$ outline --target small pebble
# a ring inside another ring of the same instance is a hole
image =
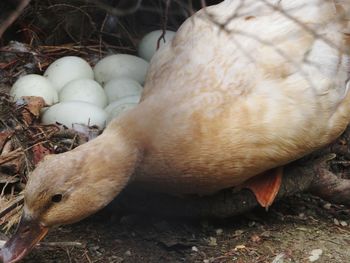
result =
[[[273,263],[284,263],[284,260],[286,256],[284,253],[281,253],[277,255],[272,262]]]
[[[256,222],[254,221],[250,221],[248,224],[249,227],[254,227],[256,224]]]
[[[334,220],[333,220],[335,225],[339,226],[340,224],[339,219],[338,221],[335,217]]]
[[[193,250],[191,251],[198,252],[199,251],[197,247],[195,246],[194,245],[191,249]]]
[[[128,249],[125,253],[126,256],[131,256],[131,251],[129,250]]]
[[[234,250],[236,251],[241,250],[246,248],[245,245],[237,245]]]
[[[6,242],[6,240],[0,240],[0,249],[2,249]]]
[[[340,221],[340,225],[344,227],[349,225],[348,224],[346,221],[345,221]]]
[[[208,242],[209,246],[217,246],[217,242],[216,238],[212,237],[209,237],[209,244]]]
[[[311,251],[310,254],[312,254],[308,257],[309,261],[310,262],[314,262],[318,260],[322,254],[323,253],[322,249],[315,249]]]
[[[264,232],[259,235],[262,237],[268,238],[271,237],[271,232],[267,231]]]
[[[324,209],[329,210],[330,210],[332,205],[330,203],[326,203],[323,207]]]
[[[306,217],[304,213],[300,213],[299,216],[300,219],[306,219]]]
[[[120,263],[124,261],[124,258],[116,256],[111,256],[109,262],[114,263]]]
[[[221,228],[217,229],[216,230],[216,235],[218,236],[222,234],[223,233],[223,229],[219,229]]]
[[[234,234],[236,236],[242,235],[244,232],[243,230],[236,230]]]

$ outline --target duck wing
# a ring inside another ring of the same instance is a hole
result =
[[[226,0],[220,4],[203,9],[187,20],[179,29],[173,41],[157,52],[151,62],[141,103],[137,110],[144,118],[138,118],[138,123],[148,135],[148,154],[141,166],[144,176],[138,179],[145,183],[150,182],[154,189],[158,181],[163,189],[172,189],[176,192],[212,192],[231,186],[238,185],[254,176],[297,159],[331,142],[346,128],[350,118],[350,97],[347,82],[349,78],[349,46],[347,40],[348,20],[342,15],[350,6],[349,1],[305,0],[248,0],[244,1]]]

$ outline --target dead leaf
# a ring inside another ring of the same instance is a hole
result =
[[[23,163],[24,154],[21,148],[15,149],[17,150],[12,150],[12,147],[5,151],[5,146],[2,155],[1,153],[0,160],[0,166],[4,169],[6,170],[6,174],[10,174],[13,175],[18,174]],[[6,144],[10,143],[10,141]]]
[[[23,96],[25,97],[21,97],[21,102],[16,101],[17,105],[19,105],[24,106],[21,113],[23,117],[24,122],[29,125],[29,124],[33,123],[34,120],[39,118],[41,109],[45,106],[45,103],[43,98],[42,97],[30,96]]]
[[[23,156],[24,154],[21,148],[17,148],[17,149],[12,151],[7,154],[1,155],[0,158],[0,165],[2,165],[9,162],[14,160]]]
[[[246,249],[246,246],[244,245],[238,245],[233,249],[236,251]]]
[[[19,173],[20,172],[20,168],[22,167],[24,159],[24,155],[20,155],[12,160],[10,160],[4,164],[1,165],[2,169],[7,172],[6,173],[6,174],[13,175],[15,175]]]
[[[86,125],[80,124],[73,124],[73,130],[79,133],[79,135],[84,136],[88,139],[86,140],[89,141],[97,137],[101,132],[96,126],[92,126],[92,127]]]
[[[51,154],[51,151],[47,148],[45,147],[41,144],[37,144],[32,147],[33,157],[33,158],[34,165],[37,165],[46,155]]]
[[[251,241],[255,243],[259,243],[261,241],[261,237],[259,237],[259,236],[255,234],[251,236]]]
[[[13,134],[15,132],[7,130],[5,131],[0,132],[0,149],[1,153],[5,144],[8,140]]]
[[[28,104],[24,107],[37,118],[38,116],[39,118],[41,109],[45,106],[45,102],[43,98],[42,97],[30,96],[24,96],[26,97],[22,97],[25,101]]]
[[[8,140],[4,145],[2,149],[1,155],[7,154],[13,150],[13,146],[11,140]]]

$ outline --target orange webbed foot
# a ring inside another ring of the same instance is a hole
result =
[[[267,209],[272,204],[276,197],[280,188],[282,181],[283,167],[278,167],[255,176],[247,181],[243,183],[242,188],[247,188],[251,190],[254,194],[259,204],[263,207]]]

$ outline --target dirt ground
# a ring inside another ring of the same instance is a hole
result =
[[[201,262],[205,263],[214,262],[267,263],[298,262],[317,262],[321,263],[336,262],[349,262],[350,252],[348,248],[350,244],[349,209],[329,204],[317,198],[307,195],[299,195],[284,200],[277,203],[267,212],[261,209],[256,210],[238,217],[217,221],[204,219],[191,221],[171,218],[152,217],[138,214],[123,214],[107,209],[75,225],[61,227],[52,231],[41,246],[37,248],[22,262],[26,263],[51,262],[75,262],[88,263],[93,262],[114,263],[123,262],[127,263],[150,262]]]

